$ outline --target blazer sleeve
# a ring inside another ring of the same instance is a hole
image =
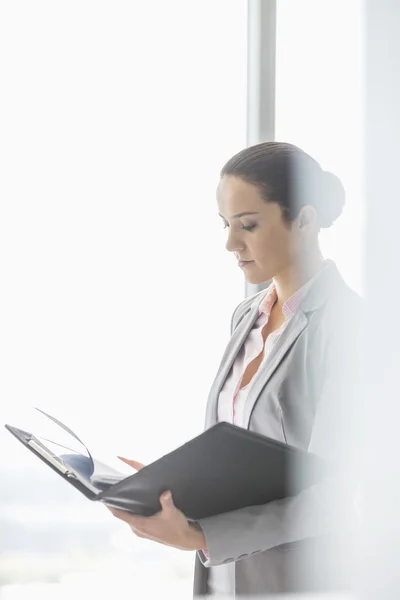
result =
[[[207,547],[207,555],[199,550],[198,555],[204,566],[209,567],[237,561],[280,545],[335,532],[338,528],[352,527],[354,519],[355,471],[357,460],[354,449],[357,445],[354,436],[354,424],[358,413],[356,408],[359,395],[358,385],[359,380],[355,357],[359,356],[354,345],[349,342],[345,345],[332,335],[325,352],[325,375],[320,399],[314,419],[308,450],[326,459],[329,464],[336,466],[335,475],[303,491],[296,496],[238,510],[199,520],[199,524],[205,536]]]

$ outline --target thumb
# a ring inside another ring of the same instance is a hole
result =
[[[160,501],[163,511],[164,509],[166,510],[170,509],[175,506],[174,505],[171,492],[169,491],[165,491],[160,497]]]

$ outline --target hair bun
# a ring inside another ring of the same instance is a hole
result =
[[[329,171],[322,171],[322,192],[318,208],[319,220],[321,228],[329,228],[333,223],[342,213],[345,203],[345,190],[339,178]]]

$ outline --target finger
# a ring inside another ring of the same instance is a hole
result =
[[[125,520],[126,518],[127,512],[107,505],[105,505],[108,510],[116,517]]]
[[[106,505],[107,507],[114,516],[120,520],[126,522],[131,525],[135,525],[135,517],[137,517],[130,512],[112,507]]]
[[[142,469],[145,465],[143,463],[133,460],[118,456],[117,458],[119,459],[126,464],[138,471]]]
[[[165,491],[160,497],[160,501],[162,509],[168,511],[175,507],[173,500],[172,495],[170,491]]]
[[[158,543],[165,544],[165,542],[150,533],[145,529],[148,524],[148,518],[142,518],[137,515],[105,505],[116,518],[123,521],[129,525],[133,533],[138,537],[143,539],[147,539]]]
[[[145,528],[147,518],[136,515],[128,511],[123,510],[108,506],[107,507],[115,517],[129,524],[132,528],[141,530],[142,532]]]
[[[112,511],[114,516],[119,520],[129,525],[132,530],[136,535],[140,535],[142,537],[147,537],[146,532],[142,523],[138,522],[137,521],[134,516],[130,514],[125,511],[121,511],[115,510],[117,511]]]
[[[143,530],[141,530],[131,525],[130,527],[132,532],[138,537],[142,539],[147,539],[152,541],[159,542],[159,540],[155,537],[149,533]]]
[[[146,538],[146,536],[142,533],[137,530],[135,530],[132,526],[131,528],[132,532],[136,535],[136,537],[143,539],[149,539],[151,538]]]

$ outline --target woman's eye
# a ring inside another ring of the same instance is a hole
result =
[[[248,231],[250,232],[254,230],[258,226],[255,224],[251,224],[253,225],[244,226],[246,225],[241,225],[238,227],[242,230]],[[226,229],[230,227],[230,225],[226,222],[224,222],[223,225],[223,229]]]

